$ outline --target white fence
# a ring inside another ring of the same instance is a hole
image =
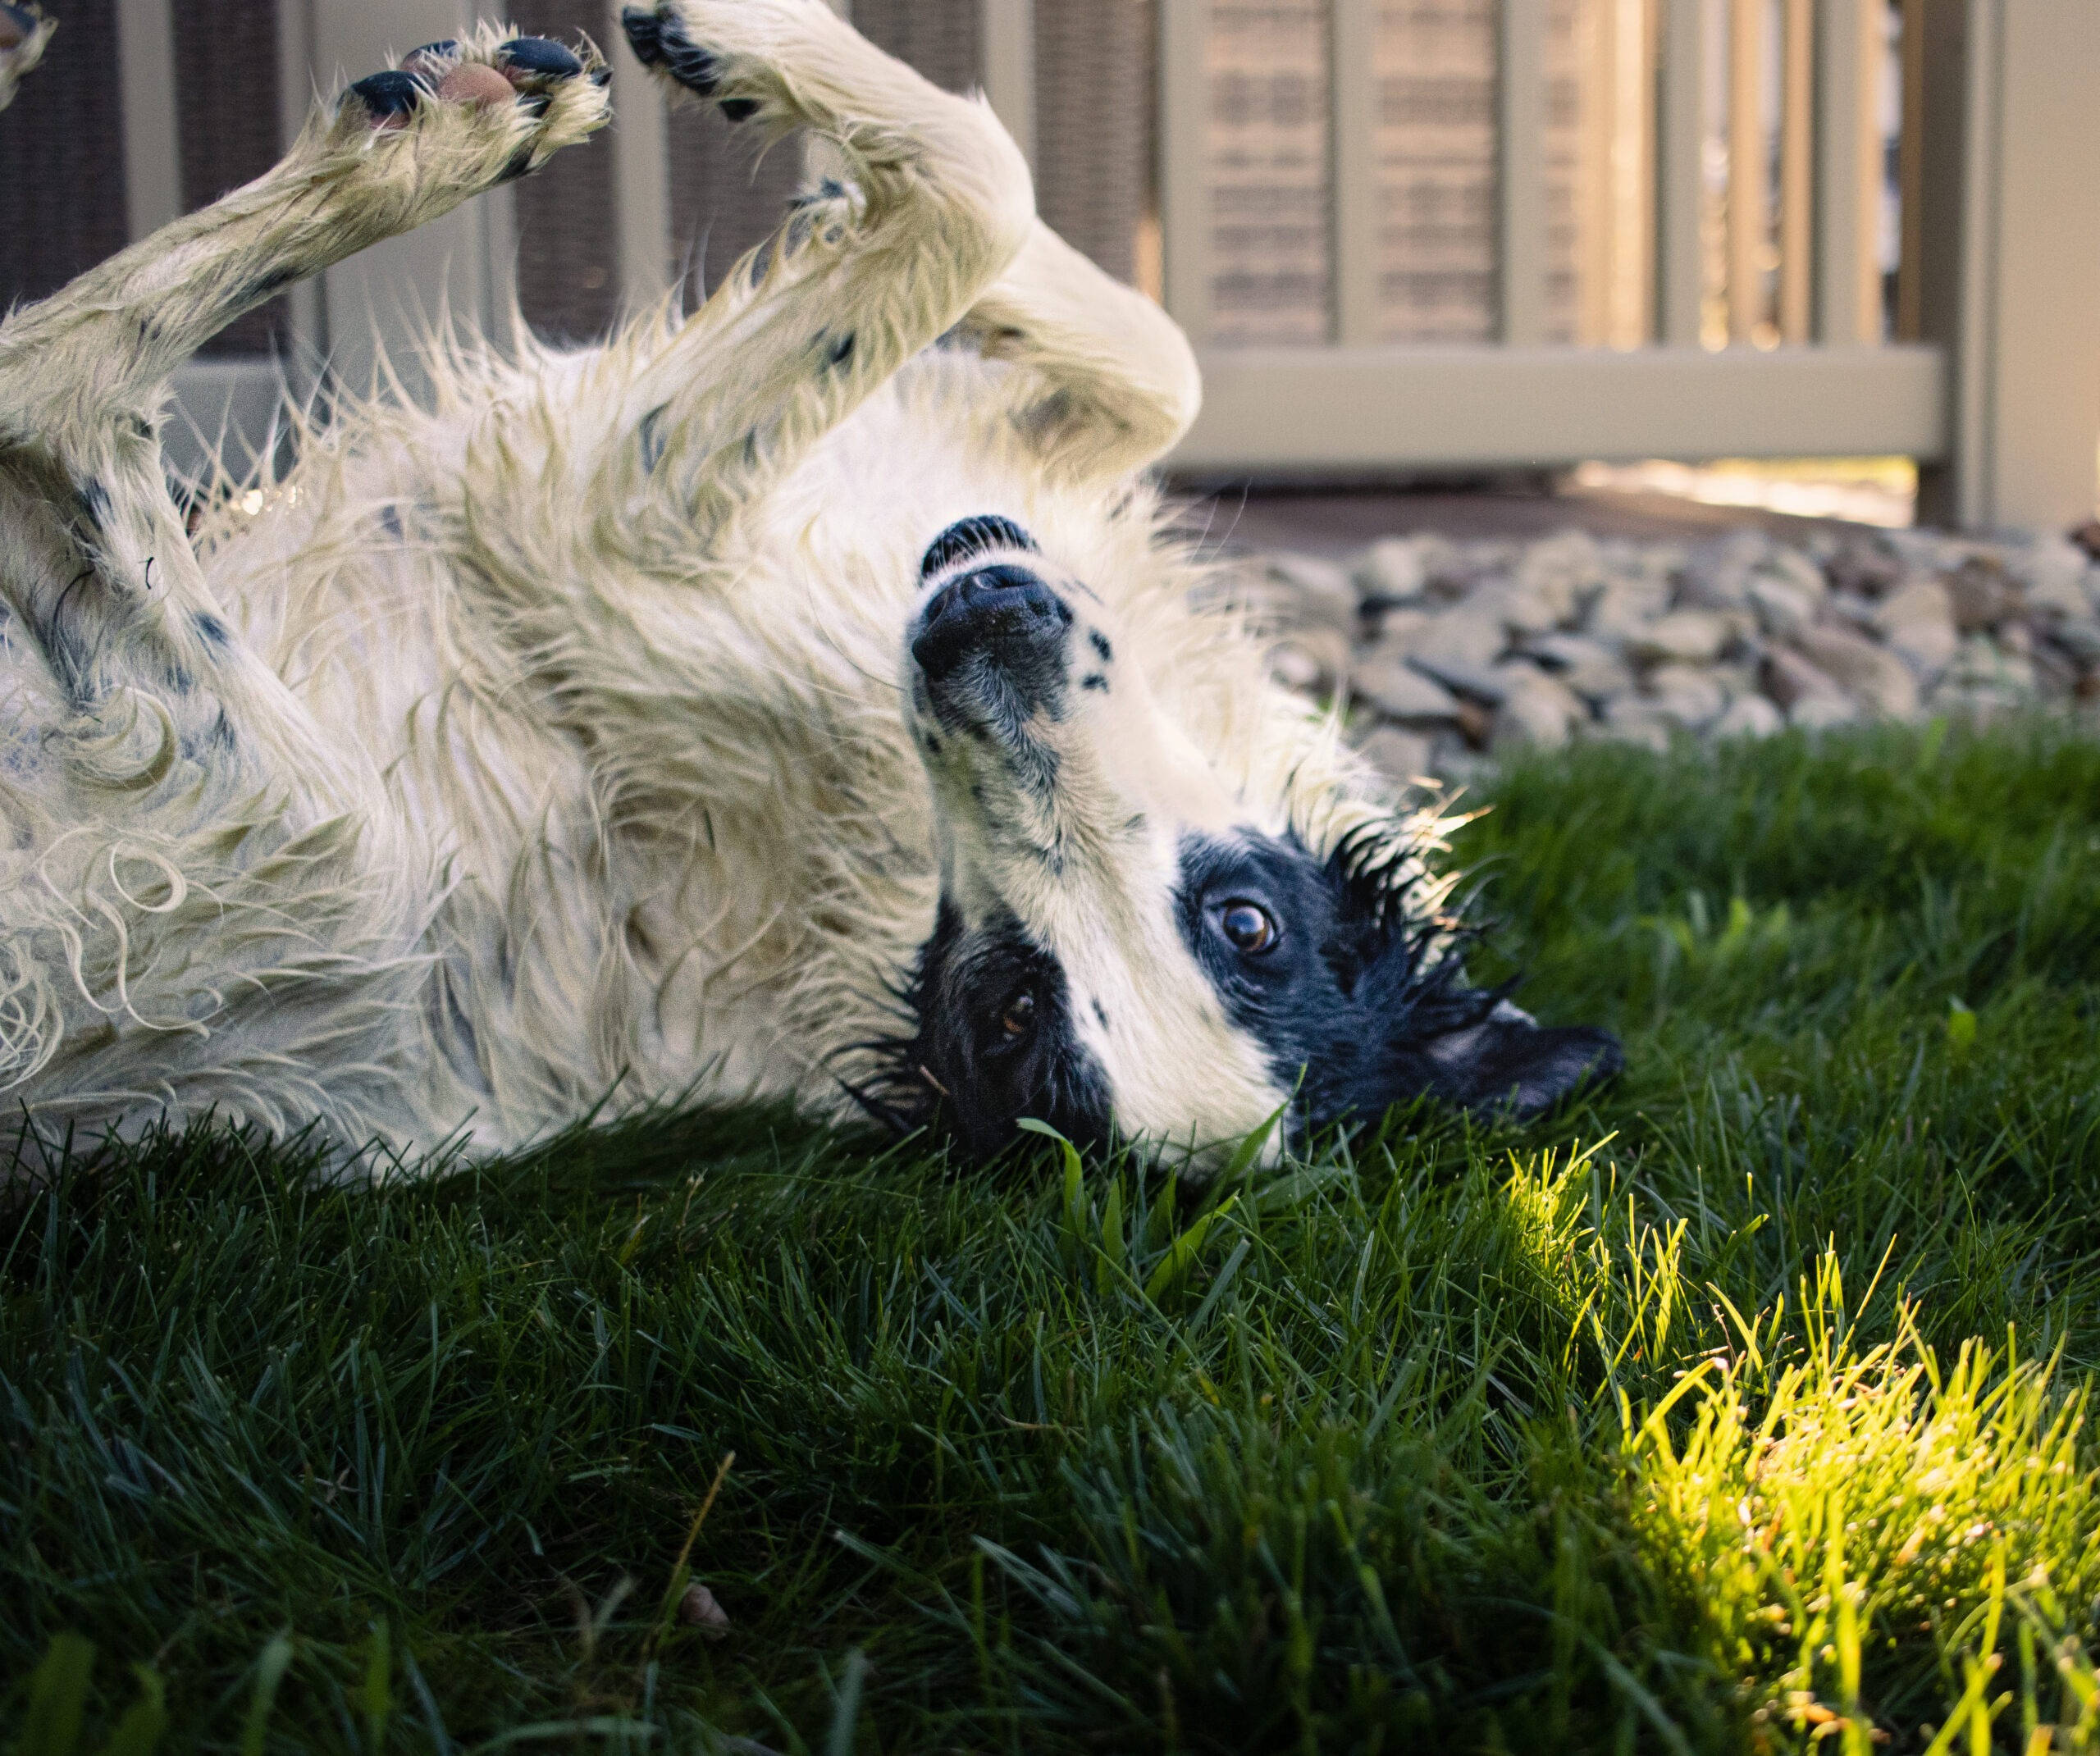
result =
[[[2062,524],[2093,510],[2100,410],[2100,4],[2085,0],[1150,0],[1156,45],[1156,200],[1139,220],[1134,260],[1202,350],[1208,403],[1176,463],[1191,473],[1331,475],[1654,457],[1910,454],[1924,465],[1928,513],[1972,524]],[[505,300],[518,197],[505,191],[349,262],[294,298],[290,326],[303,351],[358,376],[373,327],[393,334],[438,305],[487,320]],[[614,4],[576,9],[614,58],[618,117],[609,143],[614,292],[637,298],[662,289],[678,263],[662,102],[623,47]],[[283,130],[294,128],[313,93],[469,21],[470,0],[275,0]],[[181,207],[170,0],[117,0],[127,208],[134,236]],[[966,14],[979,80],[1048,181],[1071,133],[1038,129],[1054,16],[1023,0],[924,0]],[[269,395],[264,367],[226,360],[199,363],[181,385],[185,405],[208,426],[226,407],[247,426]],[[1884,239],[1884,136],[1900,108],[1901,253]],[[1236,105],[1293,55],[1288,101],[1257,126]],[[1257,322],[1239,294],[1267,276],[1288,294]],[[1884,335],[1883,258],[1897,253],[1892,332]],[[1268,176],[1266,217],[1233,203]],[[1446,88],[1477,98],[1438,107]]]

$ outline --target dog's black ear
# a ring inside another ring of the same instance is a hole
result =
[[[1623,1051],[1611,1033],[1591,1027],[1542,1028],[1517,1008],[1504,1001],[1484,1021],[1427,1040],[1418,1048],[1436,1070],[1432,1085],[1439,1094],[1472,1109],[1510,1114],[1520,1119],[1539,1115],[1579,1088],[1609,1079],[1623,1067]]]

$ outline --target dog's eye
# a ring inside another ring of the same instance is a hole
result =
[[[1011,998],[1001,1018],[1001,1028],[1007,1038],[1017,1040],[1028,1035],[1034,1027],[1036,1004],[1034,994],[1025,990]]]
[[[1227,938],[1243,953],[1257,956],[1273,946],[1280,935],[1276,922],[1266,910],[1252,902],[1239,901],[1227,904],[1221,918],[1221,925]]]

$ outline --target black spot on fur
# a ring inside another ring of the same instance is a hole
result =
[[[901,1129],[928,1124],[952,1134],[964,1153],[976,1161],[991,1157],[1011,1141],[1022,1115],[1042,1120],[1075,1142],[1103,1145],[1109,1133],[1111,1106],[1106,1077],[1074,1032],[1068,983],[1056,957],[1035,944],[1013,916],[1002,914],[973,928],[946,897],[902,997],[915,1022],[915,1034],[867,1047],[880,1055],[882,1070],[854,1093],[873,1114]],[[1025,1030],[1016,1034],[1007,1027],[1023,993],[1032,1001]]]
[[[1107,1031],[1110,1028],[1108,1019],[1104,1009],[1098,997],[1092,1001],[1092,1010],[1098,1024],[1102,1030]]]
[[[97,479],[90,477],[78,486],[75,495],[75,506],[83,521],[91,531],[99,535],[107,523],[112,508],[111,498],[105,486]]]
[[[1110,686],[1108,679],[1100,673],[1088,673],[1081,679],[1081,686],[1084,690],[1098,691],[1105,693],[1109,692]]]
[[[919,575],[922,580],[975,556],[999,550],[1013,550],[1032,553],[1040,552],[1033,537],[1013,521],[993,513],[966,518],[947,527],[934,538],[922,558]]]
[[[826,363],[829,368],[837,369],[844,366],[851,358],[856,344],[856,335],[848,331],[844,335],[832,340],[825,349]]]
[[[193,692],[195,686],[194,678],[187,669],[178,663],[170,661],[162,666],[162,681],[170,693],[179,697],[187,696]]]
[[[222,709],[217,716],[208,736],[211,745],[229,754],[236,748],[238,741],[235,729]]]
[[[1089,629],[1089,643],[1103,664],[1113,663],[1112,646],[1107,637],[1098,630]]]
[[[1181,848],[1179,910],[1183,935],[1235,1026],[1262,1043],[1278,1084],[1298,1090],[1301,1124],[1376,1120],[1391,1105],[1427,1096],[1472,1107],[1536,1113],[1583,1084],[1616,1072],[1623,1060],[1616,1041],[1591,1029],[1542,1029],[1500,1003],[1501,993],[1466,987],[1458,954],[1467,932],[1445,919],[1416,919],[1408,905],[1408,875],[1381,844],[1346,841],[1323,862],[1296,842],[1244,831],[1230,838],[1185,837]],[[1224,930],[1227,914],[1249,904],[1265,912],[1276,928],[1273,943],[1255,952],[1242,950]]]
[[[231,638],[228,630],[219,618],[209,613],[199,613],[193,616],[193,625],[199,635],[208,645],[222,650],[231,647]]]
[[[549,39],[535,36],[520,36],[501,43],[497,49],[497,63],[507,69],[514,69],[534,77],[558,81],[571,79],[583,71],[582,60],[564,46]]]
[[[251,279],[235,294],[234,303],[244,307],[262,303],[301,277],[298,272],[289,267],[279,267]]]
[[[404,529],[397,508],[393,503],[381,506],[380,515],[381,528],[390,539],[398,542],[404,539]]]
[[[749,98],[732,98],[723,100],[719,107],[721,113],[727,121],[733,124],[747,120],[759,111],[760,105],[759,100]]]
[[[495,181],[499,185],[517,180],[534,170],[534,147],[529,141],[518,148],[506,162]]]
[[[386,70],[353,83],[348,89],[373,116],[383,118],[407,114],[414,111],[425,89],[413,75],[397,70]]]
[[[663,68],[677,82],[702,97],[711,96],[719,84],[720,70],[717,57],[692,42],[678,20],[637,7],[623,8],[621,22],[637,58],[647,66]]]
[[[664,454],[666,442],[661,432],[662,422],[668,408],[667,404],[647,411],[641,418],[638,431],[643,467],[646,473],[653,473]]]

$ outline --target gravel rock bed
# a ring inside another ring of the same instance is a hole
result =
[[[1347,561],[1286,552],[1266,556],[1259,609],[1275,636],[1271,663],[1280,680],[1318,699],[1344,699],[1351,737],[1394,777],[1463,778],[1501,754],[1606,738],[1662,750],[1678,736],[1715,740],[1874,720],[1947,717],[1972,723],[2044,707],[2100,717],[2100,527],[2075,536],[1995,542],[1925,530],[1818,535],[1796,545],[1749,527],[1700,544],[1638,542],[1569,530],[1541,540],[1456,540],[1422,534],[1381,539]]]

